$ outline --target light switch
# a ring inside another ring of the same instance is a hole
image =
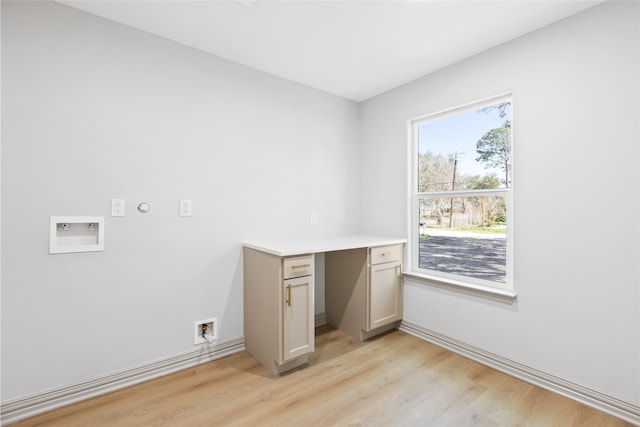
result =
[[[190,216],[192,216],[192,200],[188,199],[183,199],[179,201],[179,216],[185,217]]]

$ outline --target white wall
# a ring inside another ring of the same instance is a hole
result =
[[[407,121],[427,113],[510,90],[514,92],[515,280],[518,301],[511,306],[407,280],[405,304],[407,321],[621,399],[640,402],[639,205],[638,4],[610,2],[358,105],[54,3],[2,1],[2,400],[6,401],[83,381],[193,349],[191,334],[194,320],[218,315],[222,340],[242,336],[242,282],[240,245],[243,239],[358,231],[361,222],[365,231],[401,236],[406,234]],[[49,215],[102,215],[106,216],[106,251],[71,255],[47,255]],[[180,197],[194,200],[194,217],[178,218],[176,206]],[[126,217],[109,217],[110,198],[126,198]],[[146,216],[135,212],[135,203],[146,199],[153,209]],[[317,226],[307,224],[311,208],[320,214]]]
[[[359,228],[359,133],[357,104],[238,65],[151,35],[51,2],[2,2],[2,398],[6,401],[126,369],[193,349],[193,321],[217,315],[221,341],[243,336],[241,242],[246,239],[354,232]],[[48,231],[50,215],[103,215],[106,221],[105,252],[48,255]],[[126,198],[126,217],[110,218],[110,199]],[[178,199],[193,199],[193,217],[178,218]],[[152,210],[144,216],[134,209],[139,201],[149,201]],[[309,211],[318,211],[319,224],[309,226]]]
[[[639,182],[639,6],[637,2],[609,2],[594,8],[362,103],[363,161],[363,230],[402,235],[407,231],[407,122],[415,117],[508,91],[513,91],[514,118],[514,256],[516,304],[507,305],[409,280],[405,282],[405,319],[417,325],[512,360],[626,401],[640,403]]]

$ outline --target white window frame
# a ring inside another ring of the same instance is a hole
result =
[[[514,178],[511,174],[511,187],[486,190],[462,190],[431,192],[418,192],[418,128],[421,124],[472,110],[476,110],[503,102],[509,102],[514,112],[512,94],[508,93],[444,110],[414,119],[408,122],[409,130],[409,203],[409,228],[408,233],[409,265],[405,275],[429,284],[450,286],[459,289],[465,289],[477,293],[493,295],[510,300],[516,297],[513,285],[513,200]],[[442,198],[483,197],[481,196],[500,196],[505,198],[507,213],[506,238],[506,282],[502,283],[432,270],[419,267],[419,246],[420,242],[419,203],[420,199]],[[513,172],[513,152],[514,148],[513,143],[511,147],[512,170]]]

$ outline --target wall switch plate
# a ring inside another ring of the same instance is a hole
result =
[[[185,217],[190,216],[192,216],[192,200],[188,199],[181,199],[179,202],[179,216]]]
[[[318,220],[318,216],[316,211],[311,211],[310,214],[310,224],[313,225],[317,224]]]
[[[112,199],[111,202],[111,216],[114,217],[123,217],[124,215],[125,201],[124,199]]]

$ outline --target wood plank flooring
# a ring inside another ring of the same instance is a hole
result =
[[[395,331],[363,343],[354,340],[340,331],[324,327],[317,329],[316,349],[307,367],[279,376],[272,376],[250,356],[244,352],[76,404],[13,424],[14,427],[41,426],[55,427],[100,426],[392,426],[545,426],[615,427],[632,425],[614,417],[504,374],[400,331]]]

